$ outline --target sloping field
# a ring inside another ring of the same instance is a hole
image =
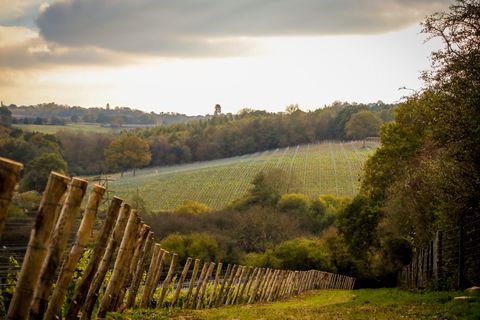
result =
[[[148,208],[152,210],[172,209],[186,200],[194,200],[204,203],[213,208],[219,209],[247,193],[255,176],[263,170],[275,168],[283,170],[288,176],[288,181],[295,185],[295,190],[305,194],[313,198],[322,194],[329,194],[339,196],[352,196],[358,191],[360,174],[365,161],[375,150],[377,143],[369,142],[365,148],[362,142],[330,143],[321,143],[290,147],[219,160],[183,165],[138,170],[135,177],[129,172],[122,178],[115,176],[115,180],[109,183],[109,189],[127,199],[138,190],[140,196],[146,200]]]

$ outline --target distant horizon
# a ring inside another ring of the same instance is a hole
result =
[[[387,102],[380,100],[367,102],[347,101],[334,100],[330,103],[315,108],[305,109],[300,105],[293,103],[285,106],[282,110],[276,111],[270,111],[264,108],[259,108],[249,107],[247,108],[256,111],[263,111],[272,113],[276,113],[285,112],[285,108],[291,105],[298,105],[299,109],[304,112],[309,112],[328,107],[332,106],[333,104],[337,102],[349,104],[367,105],[376,103],[381,101],[383,103],[387,105],[400,103],[402,101],[392,102]],[[8,107],[14,105],[17,107],[23,107],[36,106],[40,105],[53,103],[60,106],[74,107],[78,107],[88,109],[92,108],[105,109],[106,111],[106,104],[103,106],[85,106],[74,104],[72,105],[64,103],[60,103],[53,101],[47,102],[43,102],[32,104],[18,104],[14,102],[7,102],[2,99],[2,105]],[[132,110],[137,110],[146,113],[154,112],[156,114],[175,114],[184,115],[192,117],[199,116],[204,116],[213,115],[214,112],[203,114],[191,114],[183,113],[172,111],[149,111],[139,108],[131,106],[114,106],[110,105],[110,110],[117,108],[129,108]],[[222,108],[222,114],[237,114],[245,108],[240,108],[235,112],[223,112],[223,106],[219,104]],[[215,104],[212,107],[212,111],[214,111]]]

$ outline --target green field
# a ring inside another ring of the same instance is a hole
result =
[[[46,133],[47,134],[53,134],[57,132],[62,130],[79,131],[83,131],[99,133],[107,133],[116,132],[117,129],[114,129],[100,126],[99,124],[78,123],[74,124],[72,123],[65,125],[41,125],[27,124],[29,125],[21,124],[14,124],[13,127],[19,128],[25,131]]]
[[[323,194],[329,194],[337,196],[352,196],[357,193],[359,186],[359,180],[364,162],[375,150],[377,143],[369,142],[364,148],[361,142],[333,143],[321,143],[290,147],[251,154],[238,157],[191,164],[138,170],[135,177],[130,173],[126,173],[122,179],[117,175],[113,176],[114,181],[109,183],[109,188],[114,194],[127,199],[138,190],[140,196],[146,200],[148,208],[152,210],[165,210],[172,209],[186,200],[194,200],[204,203],[213,208],[218,209],[222,208],[236,199],[246,194],[251,187],[251,183],[256,174],[263,170],[274,168],[282,169],[288,175],[288,179],[291,183],[290,190],[294,189],[313,198]]]
[[[405,319],[413,320],[422,319],[480,319],[480,299],[476,297],[470,301],[454,301],[453,297],[465,294],[461,292],[410,292],[397,289],[364,289],[355,291],[335,290],[318,291],[296,297],[287,301],[255,305],[236,306],[194,311],[156,310],[128,310],[123,314],[110,314],[108,319],[187,319],[191,320],[206,319],[240,319],[245,320],[264,319],[281,320],[285,319],[306,320],[371,319],[382,320]]]

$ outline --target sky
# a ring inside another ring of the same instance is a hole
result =
[[[291,104],[298,104],[302,110],[313,110],[336,101],[393,103],[401,100],[411,90],[398,90],[402,87],[416,90],[421,87],[420,72],[430,67],[429,53],[442,45],[437,41],[426,41],[419,24],[427,15],[446,9],[451,2],[446,0],[137,0],[50,0],[46,1],[24,0],[0,0],[0,99],[5,104],[29,105],[47,102],[88,107],[120,106],[155,112],[177,112],[192,115],[212,113],[215,105],[220,103],[223,112],[237,113],[242,107],[271,111],[281,111]]]

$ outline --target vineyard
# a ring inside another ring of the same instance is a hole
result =
[[[379,143],[369,141],[364,148],[362,141],[340,143],[336,142],[328,142],[298,146],[293,146],[225,159],[175,166],[143,169],[137,171],[135,176],[131,173],[125,174],[123,178],[118,175],[113,176],[108,186],[109,190],[126,198],[137,193],[146,201],[147,207],[151,210],[167,210],[172,209],[186,200],[192,200],[204,203],[215,209],[219,209],[246,194],[251,187],[252,180],[261,170],[280,169],[287,177],[287,192],[299,192],[307,195],[312,198],[322,194],[328,194],[342,197],[354,195],[358,191],[361,172],[366,159],[373,153]]]

